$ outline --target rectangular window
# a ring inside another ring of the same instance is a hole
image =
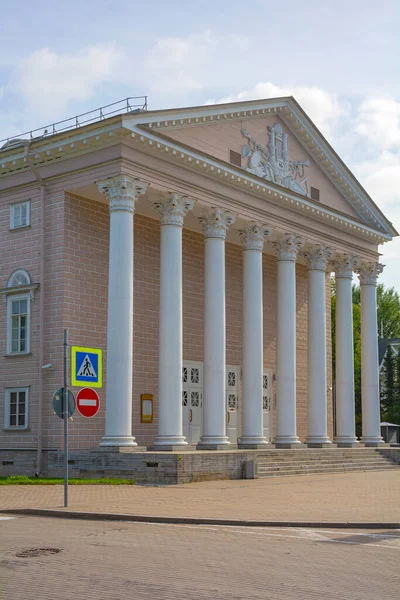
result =
[[[320,200],[320,191],[318,188],[312,187],[311,186],[310,194],[312,199],[319,202]]]
[[[8,299],[8,318],[7,353],[10,354],[29,353],[30,349],[30,299],[29,295],[23,295],[19,296],[10,296]]]
[[[14,204],[10,206],[10,229],[16,229],[26,227],[30,225],[30,201],[25,201],[25,202]]]
[[[19,428],[17,429],[26,429],[28,426],[28,404],[29,388],[11,388],[6,389],[5,406],[5,416],[4,427],[7,429]]]
[[[236,166],[241,167],[241,154],[235,151],[231,150],[230,151],[230,163]]]

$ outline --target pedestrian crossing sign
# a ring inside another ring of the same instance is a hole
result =
[[[72,346],[71,349],[71,385],[74,386],[81,387],[102,388],[102,351],[101,349]]]

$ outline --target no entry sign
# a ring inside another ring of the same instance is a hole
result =
[[[92,417],[96,415],[99,409],[100,404],[99,397],[96,391],[90,388],[84,388],[79,391],[76,397],[76,407],[79,413],[84,417],[88,418]]]

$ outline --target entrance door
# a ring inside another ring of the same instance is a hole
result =
[[[198,363],[190,361],[184,361],[182,375],[182,400],[183,422],[183,433],[189,445],[194,445],[199,442],[202,432],[202,424],[203,402],[202,393],[203,367],[202,363]]]
[[[226,394],[227,434],[230,443],[237,444],[237,441],[240,435],[239,427],[240,427],[239,399],[240,381],[240,367],[236,366],[237,367],[226,366]]]
[[[268,370],[264,370],[263,373],[263,434],[266,438],[268,442],[272,442],[272,425],[271,416],[272,394],[272,371]]]

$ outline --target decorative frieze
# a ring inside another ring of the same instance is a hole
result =
[[[158,210],[161,216],[161,225],[174,225],[182,227],[183,225],[184,217],[187,212],[193,208],[194,204],[194,200],[184,195],[177,193],[169,193],[167,197],[161,197],[158,201],[153,202],[153,206]]]
[[[147,191],[148,184],[142,182],[138,179],[135,179],[125,175],[121,175],[108,179],[98,183],[97,185],[100,192],[105,194],[109,202],[109,208],[110,212],[119,211],[131,212],[134,213],[135,206],[135,202],[138,196],[142,195]]]
[[[343,278],[352,279],[353,273],[360,262],[359,258],[355,256],[351,255],[342,255],[333,261],[333,264],[336,278]]]
[[[237,230],[240,237],[241,237],[242,243],[244,250],[252,250],[263,251],[264,241],[267,236],[271,235],[273,228],[267,225],[263,224],[259,222],[250,222],[242,229]]]
[[[332,248],[321,245],[316,245],[310,250],[303,253],[302,254],[307,261],[309,270],[319,270],[326,271],[327,262],[332,258],[334,254],[334,250]]]
[[[273,248],[274,246],[276,256],[278,261],[295,261],[297,257],[297,253],[304,244],[305,240],[299,236],[292,234],[285,234],[277,241],[272,243]]]
[[[376,285],[378,276],[384,269],[385,265],[381,264],[377,262],[371,263],[361,263],[356,269],[357,274],[358,273],[361,286],[362,285]]]
[[[235,217],[232,213],[216,208],[212,208],[203,215],[197,218],[202,226],[205,238],[216,238],[225,239],[227,228],[235,222]]]

